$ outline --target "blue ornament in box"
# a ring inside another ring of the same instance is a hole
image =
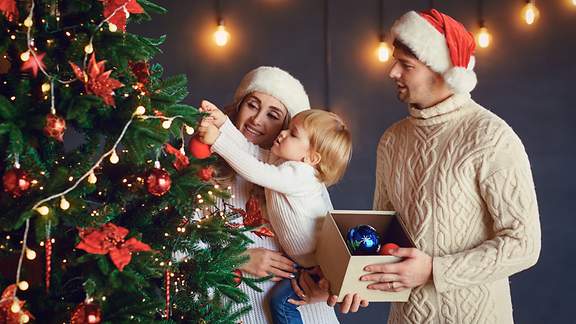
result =
[[[346,241],[352,255],[372,255],[377,254],[380,247],[380,236],[376,230],[372,226],[368,225],[359,225],[348,230]]]

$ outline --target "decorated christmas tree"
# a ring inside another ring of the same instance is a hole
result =
[[[99,323],[146,322],[233,323],[240,313],[248,311],[250,306],[232,307],[235,303],[246,303],[246,296],[235,286],[242,280],[254,283],[233,270],[245,261],[243,253],[249,241],[241,229],[231,224],[240,211],[226,207],[227,188],[220,188],[210,182],[216,157],[211,157],[209,149],[190,137],[202,115],[196,108],[180,103],[187,95],[187,82],[185,76],[163,77],[161,65],[150,63],[165,38],[153,39],[126,32],[126,24],[149,20],[151,15],[164,13],[165,9],[147,0],[0,0],[0,154],[0,172],[3,184],[0,200],[0,292],[0,323]]]

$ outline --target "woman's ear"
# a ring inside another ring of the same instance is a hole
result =
[[[317,165],[321,160],[321,156],[318,152],[314,151],[309,151],[309,152],[306,157],[305,156],[304,162],[308,163],[313,166]]]

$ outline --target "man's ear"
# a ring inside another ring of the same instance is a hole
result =
[[[306,162],[313,166],[317,165],[321,160],[321,156],[318,152],[314,151],[310,151],[305,158],[304,162]]]

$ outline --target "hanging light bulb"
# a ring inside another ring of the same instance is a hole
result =
[[[50,83],[46,83],[48,82],[41,84],[41,89],[43,93],[47,93],[51,88]]]
[[[113,164],[117,164],[119,161],[119,157],[116,152],[117,151],[113,151],[110,157],[110,162]]]
[[[185,125],[185,130],[188,135],[193,135],[195,130],[194,129],[194,128],[188,125]]]
[[[22,281],[18,283],[18,288],[23,291],[26,291],[29,287],[29,283],[26,281]]]
[[[386,62],[389,60],[390,56],[391,50],[387,42],[383,41],[381,41],[379,46],[377,50],[378,58],[379,61],[382,62]]]
[[[535,4],[533,0],[526,0],[526,4],[523,8],[521,13],[522,17],[526,23],[526,24],[531,25],[539,18],[539,11]]]
[[[36,211],[41,215],[44,216],[48,215],[50,211],[49,207],[45,206],[41,206],[37,208],[36,207]]]
[[[20,318],[21,322],[24,323],[28,323],[30,319],[28,315],[26,314],[22,314],[22,316]]]
[[[90,43],[86,45],[84,49],[85,53],[89,54],[93,53],[94,49],[92,43]]]
[[[24,22],[24,26],[29,28],[30,27],[33,25],[33,20],[29,17],[25,19]]]
[[[168,129],[170,128],[172,123],[172,119],[168,119],[170,120],[166,120],[162,122],[162,126],[164,129]]]
[[[29,260],[33,260],[35,259],[37,255],[35,251],[31,249],[27,248],[26,251],[26,258]]]
[[[116,32],[118,28],[116,27],[118,26],[112,23],[107,23],[110,25],[108,25],[110,33],[111,32]]]
[[[70,203],[66,200],[64,196],[62,196],[61,199],[60,203],[60,207],[62,210],[66,210],[69,209],[70,205]]]
[[[226,29],[223,23],[221,21],[218,26],[216,31],[213,36],[215,42],[217,46],[222,47],[226,45],[228,43],[230,36],[229,32]]]
[[[92,171],[91,171],[88,177],[88,182],[91,184],[95,184],[97,182],[97,178],[94,172]]]
[[[28,51],[26,51],[22,53],[21,52],[20,59],[25,62],[29,60],[30,58],[30,52]]]
[[[21,308],[17,300],[13,300],[15,301],[13,302],[10,309],[12,313],[19,313],[21,310]]]
[[[141,105],[140,106],[139,105],[134,113],[136,115],[144,115],[146,111],[145,107]]]
[[[480,48],[486,48],[490,46],[491,41],[492,37],[487,28],[485,27],[481,27],[477,35],[477,42]]]

